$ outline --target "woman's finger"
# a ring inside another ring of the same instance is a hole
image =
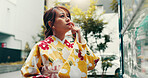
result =
[[[72,22],[70,22],[71,26],[74,27],[76,25]]]

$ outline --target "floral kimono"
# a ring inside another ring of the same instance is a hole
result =
[[[94,54],[88,47],[85,40],[82,37],[81,39],[82,43],[79,43],[78,39],[77,37],[74,43],[70,43],[65,39],[62,41],[56,37],[54,36],[50,36],[43,41],[41,41],[34,46],[29,55],[26,61],[21,70],[23,76],[25,77],[29,76],[42,75],[47,76],[50,78],[87,78],[87,71],[90,70],[94,69],[99,59],[99,57],[96,57]]]

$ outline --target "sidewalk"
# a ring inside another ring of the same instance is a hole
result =
[[[22,65],[23,64],[20,64],[16,65],[0,65],[0,74],[10,72],[17,71],[21,69]]]
[[[0,74],[0,78],[23,78],[20,71],[13,71],[15,72],[11,72]]]

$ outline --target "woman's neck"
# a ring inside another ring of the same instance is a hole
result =
[[[55,35],[53,36],[55,36],[61,40],[62,42],[65,37],[65,33],[55,33]]]

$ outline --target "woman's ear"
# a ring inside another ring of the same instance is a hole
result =
[[[55,35],[55,26],[52,26],[53,35]]]
[[[52,26],[53,31],[55,28],[55,26]]]
[[[51,27],[52,27],[51,22],[52,21],[48,21],[48,25]]]

